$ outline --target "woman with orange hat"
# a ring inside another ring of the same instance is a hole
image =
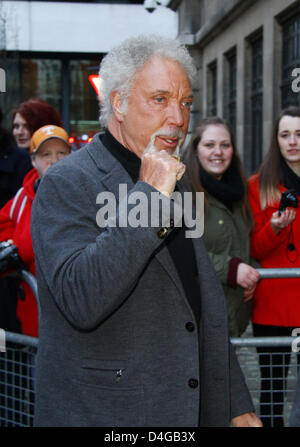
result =
[[[49,167],[70,153],[71,149],[68,139],[68,135],[63,128],[53,125],[46,125],[37,130],[32,136],[30,146],[30,150],[32,161],[34,168],[30,170],[24,179],[22,188],[17,193],[0,211],[0,241],[12,240],[17,247],[20,256],[30,272],[35,276],[35,262],[30,231],[30,224],[32,203],[35,197],[38,186],[41,179]],[[21,324],[21,330],[23,334],[38,337],[38,315],[37,304],[33,292],[26,283],[21,283],[22,287],[25,293],[25,299],[18,299],[17,306],[17,316]]]

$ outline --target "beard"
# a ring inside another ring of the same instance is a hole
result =
[[[164,137],[177,138],[178,138],[178,143],[174,152],[173,153],[170,149],[166,149],[169,154],[175,156],[179,158],[180,156],[179,152],[182,144],[184,140],[184,135],[182,130],[181,129],[171,130],[165,131],[167,130],[160,129],[159,130],[152,134],[150,141],[148,145],[144,150],[144,154],[148,153],[152,153],[159,152],[159,151],[155,146],[155,140],[157,136],[163,135]]]

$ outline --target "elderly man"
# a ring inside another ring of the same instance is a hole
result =
[[[158,36],[142,36],[130,39],[111,51],[101,62],[101,119],[106,129],[103,135],[97,134],[89,145],[49,169],[40,186],[33,212],[32,226],[41,308],[37,372],[35,425],[40,426],[163,426],[227,426],[232,419],[234,425],[246,426],[260,425],[227,334],[227,319],[223,293],[200,238],[187,238],[183,221],[178,213],[179,202],[171,198],[174,189],[181,195],[180,179],[184,172],[185,166],[175,157],[186,136],[193,99],[192,86],[195,70],[187,50],[176,41]],[[135,226],[130,223],[133,202],[129,197],[144,197],[149,200],[142,210],[152,212],[152,194],[159,195],[159,224]],[[99,217],[99,205],[115,196],[115,219]],[[127,193],[120,197],[120,185]]]

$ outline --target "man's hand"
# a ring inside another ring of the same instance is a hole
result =
[[[255,412],[248,412],[250,413],[245,413],[232,419],[232,423],[234,427],[263,427],[263,425],[261,421],[258,417]]]
[[[164,150],[157,152],[147,153],[142,156],[139,180],[141,180],[149,184],[166,196],[170,197],[174,191],[176,183],[176,181],[180,180],[185,171],[185,165],[170,155]]]

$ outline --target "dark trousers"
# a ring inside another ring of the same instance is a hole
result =
[[[259,356],[259,360],[261,379],[260,410],[260,417],[265,427],[284,427],[284,419],[283,415],[286,384],[290,361],[291,346],[284,346],[282,347],[258,347],[257,352]],[[253,324],[253,335],[256,337],[288,337],[292,335],[293,327],[283,327],[264,325]],[[298,357],[298,365],[299,363],[299,355]]]

